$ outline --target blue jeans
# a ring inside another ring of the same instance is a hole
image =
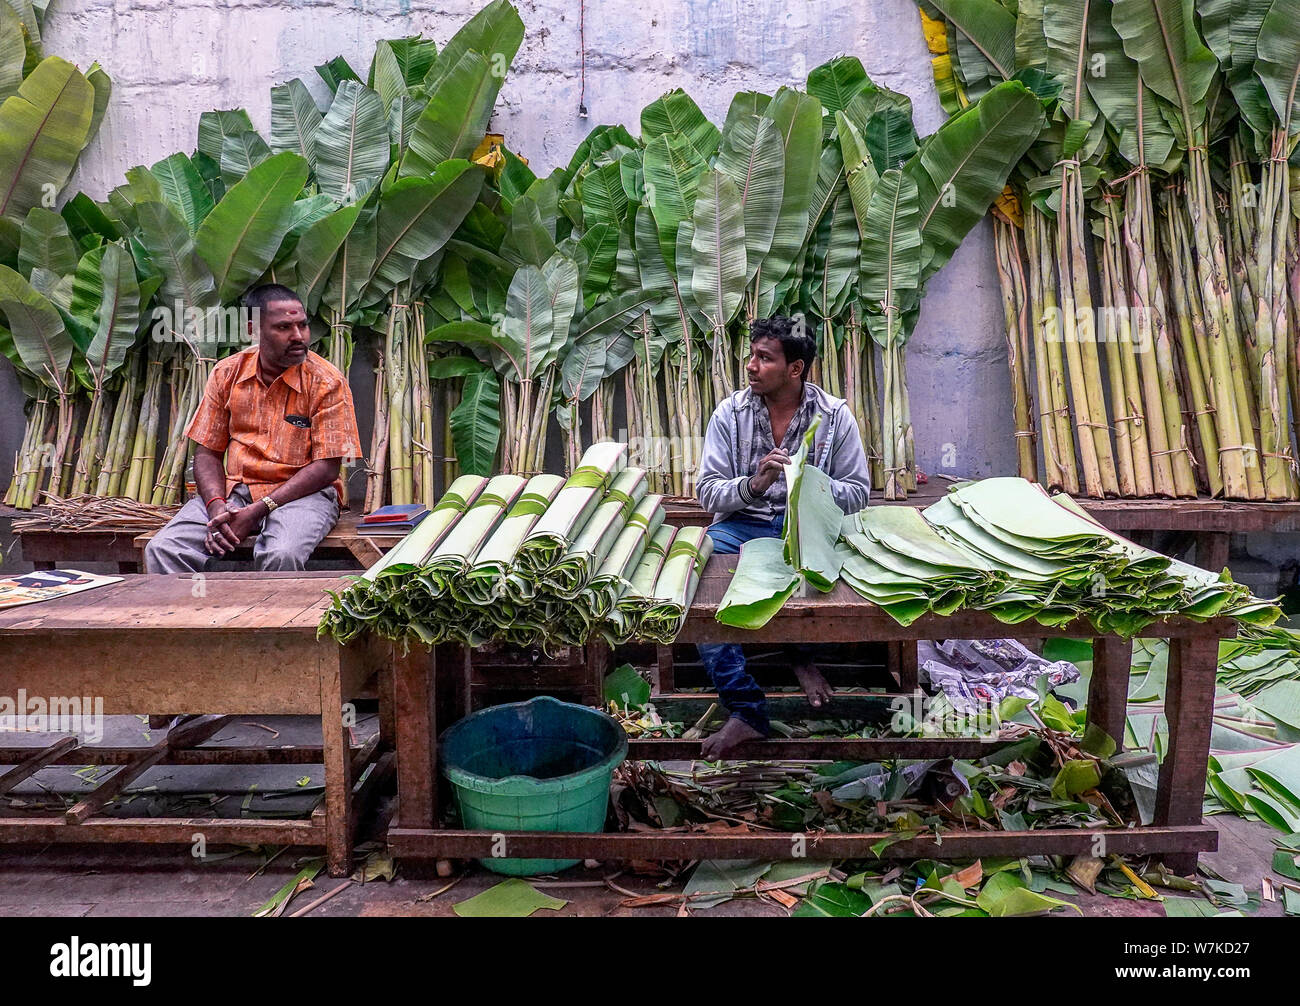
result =
[[[765,736],[770,732],[765,693],[747,669],[743,650],[740,644],[698,644],[701,659],[719,697],[730,713]],[[781,514],[768,521],[739,518],[730,518],[711,525],[706,532],[714,543],[714,554],[737,554],[745,542],[758,538],[781,537],[785,515]],[[788,644],[782,648],[794,664],[802,666],[812,663],[815,647],[805,644]]]

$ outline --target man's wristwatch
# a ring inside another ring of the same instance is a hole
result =
[[[278,504],[269,493],[260,498],[260,501],[265,505],[268,515],[277,508],[279,504]]]

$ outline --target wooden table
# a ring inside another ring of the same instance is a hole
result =
[[[824,858],[870,858],[869,846],[891,836],[873,833],[800,835],[758,832],[739,836],[642,832],[587,835],[568,833],[508,833],[439,829],[437,735],[449,716],[439,693],[464,675],[464,649],[438,646],[429,659],[396,665],[393,687],[398,719],[398,807],[387,837],[394,855],[419,858],[492,856],[601,859],[788,858],[798,854]],[[1095,854],[1095,840],[1103,836],[1107,853],[1134,854],[1161,853],[1167,866],[1184,875],[1194,871],[1198,852],[1217,848],[1217,832],[1202,819],[1219,639],[1235,636],[1235,623],[1228,618],[1199,623],[1177,617],[1153,625],[1143,633],[1171,639],[1165,708],[1169,724],[1169,745],[1160,771],[1154,824],[1130,829],[1064,829],[1017,832],[952,832],[894,842],[880,854],[892,858]],[[1001,638],[1016,632],[986,613],[964,612],[949,617],[925,616],[905,628],[840,582],[830,594],[791,599],[763,629],[751,632],[719,625],[714,617],[735,565],[733,555],[710,558],[679,642],[847,642],[868,640],[907,642],[936,638]],[[747,759],[981,758],[999,747],[997,740],[977,738],[880,738],[861,740],[767,740],[743,746],[736,754]],[[1124,738],[1131,645],[1115,637],[1099,637],[1086,622],[1053,628],[1034,625],[1032,635],[1094,638],[1095,657],[1088,704],[1089,719],[1113,737]],[[662,760],[698,758],[700,742],[673,740],[630,740],[629,758]]]
[[[350,747],[343,709],[377,672],[395,659],[390,646],[371,643],[345,647],[315,637],[317,622],[330,597],[323,591],[346,585],[338,576],[295,573],[216,573],[199,576],[134,575],[114,584],[57,599],[0,611],[0,696],[102,697],[104,714],[207,714],[171,730],[156,744],[130,748],[87,747],[70,734],[43,748],[13,744],[13,734],[0,735],[0,765],[15,765],[0,777],[0,794],[49,764],[110,764],[122,766],[67,812],[32,814],[0,811],[0,843],[95,842],[193,843],[200,833],[208,843],[324,846],[332,875],[350,872],[351,839],[362,805],[391,766],[391,701],[380,687],[380,732],[364,745]],[[105,806],[147,769],[158,764],[244,764],[249,763],[325,764],[325,798],[308,819],[135,818],[100,815]],[[322,746],[197,747],[236,715],[319,715],[322,729]]]
[[[1082,497],[1077,501],[1096,519],[1111,530],[1126,534],[1141,531],[1181,531],[1195,536],[1198,565],[1218,571],[1227,565],[1230,536],[1235,533],[1300,531],[1300,502],[1259,503],[1226,501],[1203,498],[1192,500],[1099,500]],[[143,568],[143,549],[153,535],[109,529],[90,530],[46,530],[22,532],[23,557],[40,570],[89,561],[116,562],[120,572],[140,572]],[[351,558],[363,569],[402,539],[400,535],[364,536],[357,533],[358,514],[345,512],[314,553],[314,558]],[[666,520],[676,526],[707,525],[711,516],[690,499],[673,499],[665,502]],[[873,498],[872,505],[900,505],[924,508],[947,494],[949,482],[936,478],[906,500],[888,501]],[[234,554],[237,559],[250,559],[251,551],[246,548]]]

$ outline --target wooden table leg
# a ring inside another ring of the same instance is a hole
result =
[[[393,644],[376,639],[370,644],[381,649],[383,654],[381,668],[376,677],[379,711],[379,734],[382,748],[392,750],[396,745],[396,726],[394,692],[394,677],[391,671],[395,649]]]
[[[1218,574],[1228,565],[1231,535],[1226,532],[1211,532],[1203,531],[1196,534],[1196,557],[1198,566]]]
[[[675,691],[675,670],[673,650],[672,646],[660,644],[656,646],[657,668],[657,676],[656,689],[658,694],[668,694]]]
[[[321,697],[321,713],[325,792],[326,863],[331,876],[340,877],[350,875],[352,867],[352,837],[351,830],[352,778],[348,743],[343,722],[343,710],[341,653],[335,649],[332,660],[322,664]]]
[[[1123,748],[1126,723],[1127,697],[1131,666],[1132,643],[1112,636],[1093,639],[1093,668],[1089,686],[1087,711],[1088,723],[1099,727],[1115,741],[1117,751]]]
[[[911,694],[920,690],[919,679],[919,666],[916,640],[906,640],[887,644],[889,648],[890,670],[896,673],[900,692],[904,694]]]
[[[1165,712],[1168,723],[1168,748],[1159,772],[1154,825],[1199,824],[1202,819],[1213,711],[1216,672],[1219,644],[1216,638],[1171,640],[1168,661]],[[1163,856],[1165,866],[1181,876],[1196,872],[1197,853],[1177,853]]]
[[[437,774],[436,755],[436,719],[433,681],[437,654],[414,644],[405,655],[395,647],[391,670],[396,726],[398,792],[397,818],[403,828],[433,828],[435,818]]]
[[[602,640],[589,642],[585,649],[585,655],[587,670],[587,681],[581,701],[598,706],[604,706],[604,678],[608,674],[611,654],[611,648]]]

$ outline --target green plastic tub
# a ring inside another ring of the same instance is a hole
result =
[[[597,833],[604,829],[612,772],[626,757],[628,745],[625,731],[612,717],[598,710],[544,696],[525,701],[490,707],[469,715],[447,730],[440,743],[440,766],[452,785],[465,828],[494,831],[563,831]],[[576,864],[579,860],[500,858],[481,859],[484,866],[497,873],[520,876],[554,872]]]

